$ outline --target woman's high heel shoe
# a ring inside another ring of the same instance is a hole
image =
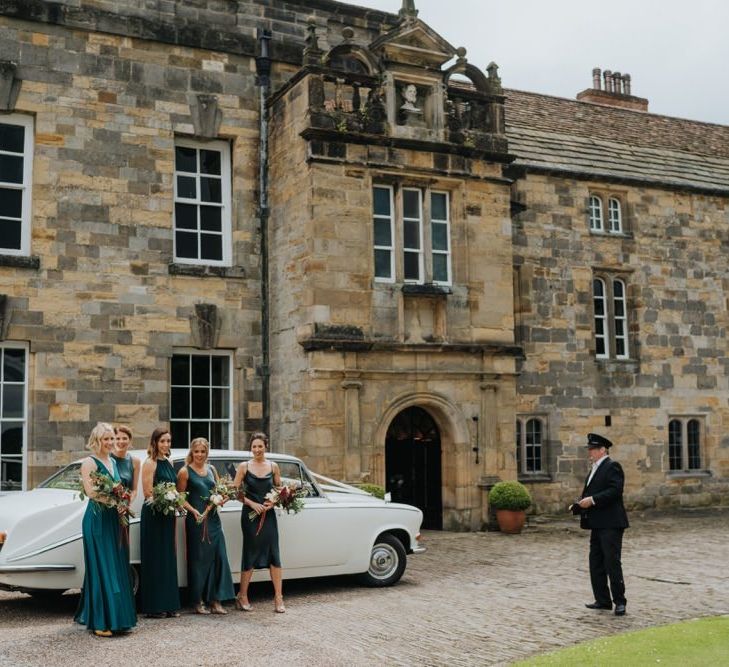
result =
[[[244,611],[248,612],[252,610],[251,604],[247,602],[243,602],[242,598],[236,596],[235,601],[235,605],[236,609],[240,611]]]
[[[205,607],[206,606],[202,603],[201,603],[196,606],[195,610],[196,614],[207,615],[211,614],[211,611]]]
[[[286,610],[284,605],[283,598],[281,597],[275,597],[274,600],[274,608],[276,613],[285,613]]]
[[[212,614],[222,615],[226,615],[228,612],[222,606],[219,602],[218,602],[211,604],[210,610]]]
[[[111,637],[113,633],[109,630],[94,630],[94,635],[100,637]]]

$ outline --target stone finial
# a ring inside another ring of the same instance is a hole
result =
[[[399,12],[400,18],[405,19],[415,19],[418,15],[418,11],[415,6],[415,0],[403,0],[402,6]]]
[[[466,48],[461,46],[456,49],[456,53],[459,65],[466,62],[466,58],[467,50]]]
[[[201,94],[196,96],[195,102],[191,105],[190,109],[194,128],[196,136],[207,139],[212,139],[217,137],[223,116],[222,112],[218,107],[218,101],[215,95]]]
[[[303,65],[313,65],[320,64],[323,53],[319,46],[316,31],[316,19],[312,16],[307,21],[308,24],[307,29],[308,34],[305,40],[306,45],[303,54]]]
[[[21,81],[17,76],[17,67],[16,63],[9,61],[0,61],[0,111],[14,111],[18,95],[20,91]]]
[[[217,306],[213,304],[197,303],[194,307],[194,312],[190,317],[191,334],[196,346],[201,349],[212,349],[216,347],[220,331],[221,319]]]
[[[351,42],[354,37],[355,33],[353,29],[348,26],[344,28],[343,29],[341,33],[343,37],[345,42]]]

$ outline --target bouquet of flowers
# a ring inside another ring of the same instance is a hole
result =
[[[131,491],[120,482],[115,481],[112,477],[105,473],[95,470],[90,473],[90,478],[93,486],[94,496],[91,500],[108,507],[117,509],[121,526],[125,527],[129,525],[129,517],[135,517],[129,506],[132,498]],[[79,496],[83,501],[87,496],[82,487]]]
[[[218,480],[211,490],[207,500],[207,505],[203,513],[197,521],[197,523],[202,523],[207,518],[208,514],[214,512],[227,501],[237,499],[238,495],[238,489],[233,484],[233,480],[228,476],[224,476]]]
[[[248,516],[251,521],[259,516],[259,524],[256,535],[261,531],[267,511],[272,508],[279,508],[289,514],[296,514],[300,512],[304,509],[304,500],[305,493],[300,483],[285,484],[279,488],[275,488],[268,492],[265,497],[265,510],[259,515],[255,511],[251,511]]]
[[[174,482],[160,482],[152,488],[152,496],[145,501],[151,508],[154,512],[166,515],[170,514],[183,513],[185,504],[187,497],[187,493],[178,491]]]

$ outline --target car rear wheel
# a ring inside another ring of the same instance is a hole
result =
[[[401,541],[391,534],[384,533],[376,539],[371,551],[368,571],[362,575],[362,580],[365,585],[373,587],[382,587],[394,585],[401,578],[406,566],[406,553]]]

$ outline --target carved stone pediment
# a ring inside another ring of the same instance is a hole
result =
[[[376,39],[370,46],[371,51],[383,55],[386,60],[394,63],[421,66],[440,67],[456,55],[456,49],[448,42],[421,20],[410,18],[401,23],[398,27]]]

